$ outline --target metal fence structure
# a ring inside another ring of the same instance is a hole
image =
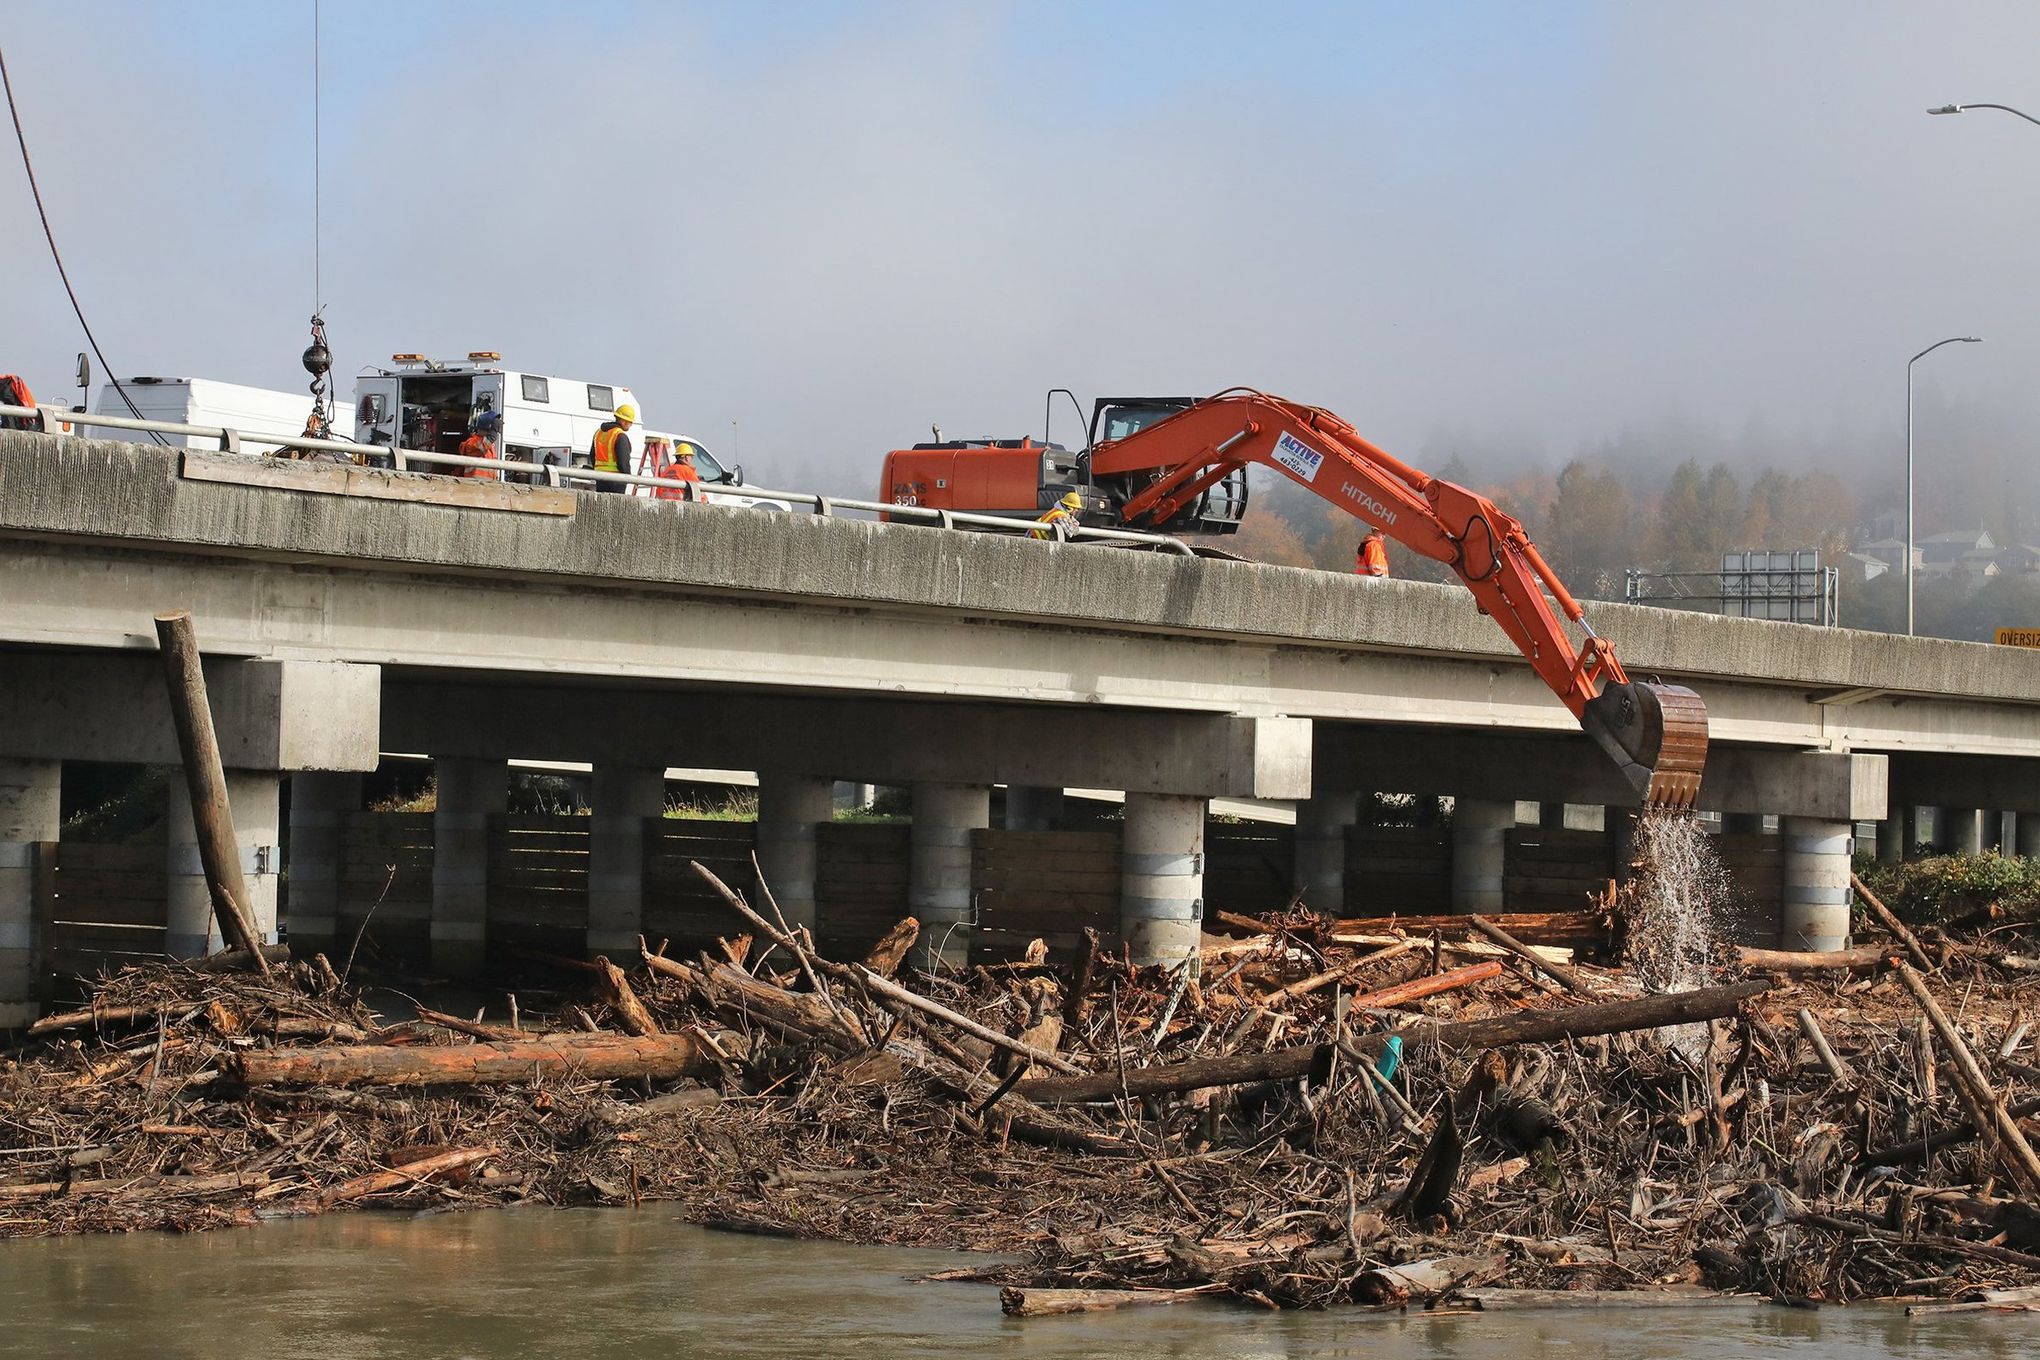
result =
[[[1837,568],[1820,566],[1818,550],[1800,549],[1783,551],[1749,550],[1724,553],[1719,572],[1649,572],[1633,568],[1625,571],[1625,600],[1671,606],[1712,604],[1724,615],[1833,627],[1839,625],[1839,573]]]

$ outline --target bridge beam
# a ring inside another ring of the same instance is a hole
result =
[[[384,750],[601,763],[624,760],[692,767],[786,771],[889,784],[947,783],[1099,788],[1218,797],[1297,799],[1310,793],[1311,722],[1301,719],[1009,704],[715,694],[698,696],[695,721],[673,722],[674,692],[569,686],[519,687],[392,683],[382,717]]]
[[[1611,762],[1585,737],[1539,737],[1476,729],[1424,730],[1378,726],[1342,726],[1320,723],[1314,736],[1313,767],[1320,778],[1379,792],[1450,795],[1458,798],[1599,804],[1617,808],[1638,806],[1640,797],[1617,774]],[[1885,756],[1721,746],[1711,746],[1697,807],[1727,813],[1815,816],[1844,821],[1881,819],[1886,813],[1887,767]]]

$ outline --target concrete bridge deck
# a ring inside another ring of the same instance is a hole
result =
[[[0,759],[37,765],[18,787],[41,787],[56,759],[161,759],[144,704],[154,611],[189,608],[221,686],[264,667],[324,667],[319,705],[279,702],[246,714],[251,770],[360,770],[382,749],[441,756],[446,829],[495,805],[507,758],[589,761],[634,774],[609,781],[626,809],[648,805],[644,771],[674,764],[758,770],[762,779],[761,851],[801,911],[801,826],[826,815],[815,791],[830,776],[916,787],[918,909],[938,919],[969,916],[954,834],[984,824],[987,787],[1127,789],[1127,922],[1178,952],[1195,931],[1201,809],[1212,796],[1299,799],[1298,883],[1323,896],[1339,876],[1311,846],[1344,832],[1362,791],[1441,793],[1462,800],[1454,833],[1475,865],[1499,843],[1499,807],[1519,799],[1621,806],[1626,798],[1564,710],[1459,588],[824,517],[745,511],[0,431],[0,675],[20,717],[0,743]],[[1836,826],[1886,818],[1889,778],[1916,781],[1905,801],[2040,812],[2040,653],[1596,603],[1589,615],[1635,673],[1691,684],[1709,703],[1715,742],[1702,804],[1737,816],[1784,814],[1823,867],[1805,897],[1833,898]],[[478,932],[481,886],[447,870],[449,960]],[[1494,905],[1491,863],[1465,873],[1464,906]],[[78,695],[104,696],[86,723]],[[1816,935],[1835,936],[1832,900]]]

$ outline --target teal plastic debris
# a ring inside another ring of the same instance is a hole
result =
[[[1401,1036],[1391,1035],[1384,1040],[1384,1047],[1376,1066],[1377,1073],[1385,1080],[1392,1079],[1400,1065],[1403,1043]]]

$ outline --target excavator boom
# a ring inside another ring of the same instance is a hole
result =
[[[1479,494],[1419,471],[1381,450],[1332,413],[1253,391],[1238,390],[1216,395],[1121,439],[1098,443],[1091,452],[1091,476],[1115,494],[1122,520],[1135,525],[1163,524],[1213,484],[1249,463],[1263,463],[1419,553],[1450,566],[1592,738],[1608,753],[1648,806],[1690,808],[1696,798],[1708,744],[1706,707],[1689,688],[1630,681],[1609,642],[1594,634],[1581,607],[1547,564],[1519,522]],[[1576,648],[1559,614],[1585,633]]]

